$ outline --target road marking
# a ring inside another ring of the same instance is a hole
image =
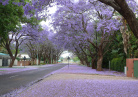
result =
[[[18,76],[19,75],[15,75],[15,76],[8,77],[11,78]]]

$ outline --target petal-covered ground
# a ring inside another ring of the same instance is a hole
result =
[[[59,73],[77,73],[90,74],[96,74],[107,75],[120,76],[126,76],[123,72],[111,71],[110,71],[107,69],[103,69],[103,71],[96,71],[96,69],[91,69],[91,67],[87,67],[82,65],[71,65],[67,66],[59,70]],[[57,70],[56,72],[58,72]]]
[[[23,91],[19,94],[15,96],[17,97],[138,97],[138,79],[125,77],[124,76],[122,73],[118,73],[113,71],[95,71],[88,67],[76,65],[70,65],[70,67],[67,66],[61,69],[54,72],[53,71],[53,75],[48,77],[34,85]]]

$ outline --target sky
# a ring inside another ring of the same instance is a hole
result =
[[[67,51],[63,51],[63,52],[60,57],[67,58],[69,56],[70,57],[73,53]]]
[[[47,19],[45,20],[47,21],[42,21],[40,24],[43,26],[47,26],[55,32],[53,33],[56,33],[50,25],[50,22],[53,21],[49,18]],[[49,14],[54,14],[56,12],[57,8],[57,6],[52,6],[54,7],[51,7],[47,10],[49,10]]]

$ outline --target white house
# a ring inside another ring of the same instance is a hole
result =
[[[28,54],[22,53],[21,53],[16,56],[20,59],[17,64],[18,66],[22,66],[27,65],[25,66],[30,65],[31,65],[31,59]],[[26,59],[24,64],[24,56]]]
[[[8,54],[0,53],[0,66],[8,66],[10,63],[10,59],[11,59],[9,55]]]
[[[29,55],[24,53],[20,54],[18,54],[17,57],[21,59],[24,59],[22,58],[26,57],[26,59],[30,59]]]

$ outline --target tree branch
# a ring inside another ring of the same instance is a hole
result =
[[[114,9],[118,11],[122,9],[120,7],[114,0],[97,0],[99,1],[114,8]],[[119,0],[121,1],[123,0]]]

